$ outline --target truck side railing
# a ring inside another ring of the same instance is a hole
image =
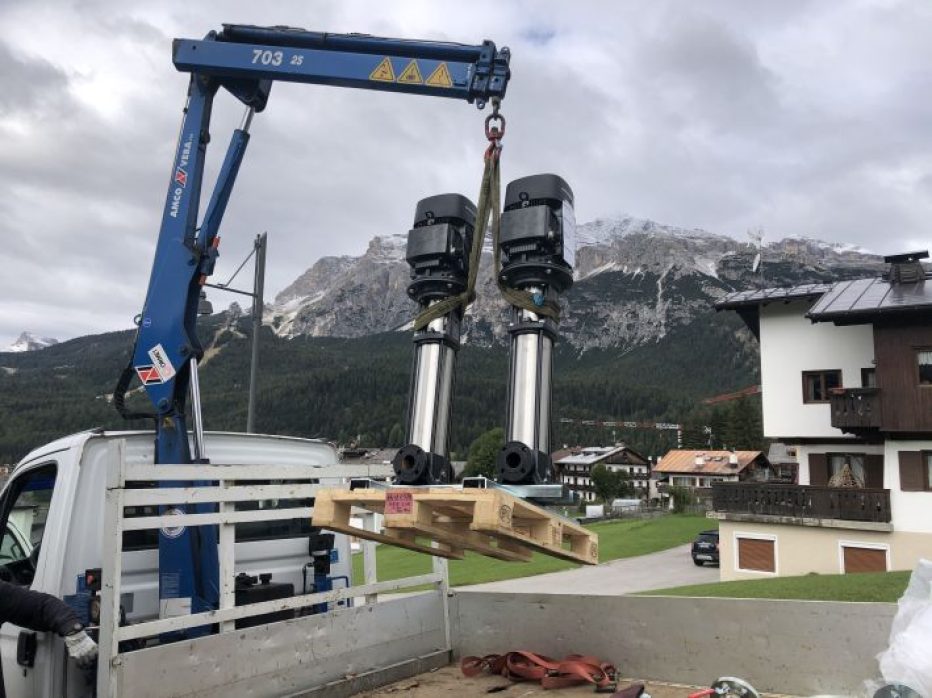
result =
[[[336,604],[364,597],[366,604],[376,603],[378,594],[431,584],[442,598],[439,620],[445,645],[437,651],[451,651],[448,599],[449,584],[446,560],[435,557],[432,573],[377,583],[374,542],[363,542],[364,584],[239,606],[235,605],[235,525],[239,523],[312,518],[313,507],[305,506],[235,511],[235,503],[313,498],[320,487],[321,469],[306,466],[248,465],[133,465],[125,463],[122,440],[111,444],[113,451],[106,490],[100,625],[100,657],[97,676],[97,698],[127,696],[125,677],[118,678],[118,670],[129,653],[120,651],[121,642],[161,636],[193,628],[215,626],[217,631],[206,638],[224,634],[239,636],[234,621],[278,612],[308,608],[318,604]],[[123,532],[131,531],[165,529],[216,524],[219,528],[220,604],[216,610],[147,621],[120,626],[121,576],[123,572]],[[179,513],[177,508],[161,515],[125,517],[125,507],[217,504],[216,513]],[[139,485],[156,481],[190,481],[196,480],[214,483],[206,487],[153,487]],[[327,469],[327,478],[359,474],[361,469],[337,465]],[[272,480],[289,484],[239,484]],[[196,644],[205,637],[185,640]],[[147,695],[163,695],[149,688]],[[367,525],[375,525],[374,518],[369,516]],[[278,622],[267,626],[273,633]]]

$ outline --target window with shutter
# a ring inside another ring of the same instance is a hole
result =
[[[828,472],[828,460],[826,454],[811,453],[808,457],[809,472],[810,478],[810,484],[813,486],[827,486],[829,477]]]
[[[803,395],[803,402],[807,404],[814,403],[825,403],[829,402],[831,391],[842,386],[842,370],[828,370],[826,371],[806,371],[802,372]]]
[[[843,573],[883,572],[887,572],[887,550],[882,548],[866,547],[851,545],[842,545]]]
[[[880,489],[884,487],[884,459],[883,455],[875,454],[870,454],[866,456],[866,465],[865,467],[866,477],[865,487]]]
[[[899,451],[898,455],[899,463],[900,485],[901,491],[926,491],[932,489],[930,485],[929,461],[928,456],[924,459],[921,451]]]
[[[738,536],[737,540],[738,570],[768,572],[772,573],[776,571],[775,548],[775,540],[769,539],[753,538]]]
[[[837,476],[841,476],[846,465],[855,485],[859,487],[866,487],[865,457],[864,454],[851,453],[832,453],[826,454],[828,463],[828,485],[837,486],[837,483],[833,483],[833,478]]]

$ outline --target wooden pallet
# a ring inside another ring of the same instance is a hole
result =
[[[362,489],[352,490],[323,489],[316,493],[312,525],[366,539],[453,559],[462,559],[465,550],[508,561],[530,561],[533,550],[555,557],[585,564],[598,564],[598,536],[582,527],[502,490],[491,489],[425,488]],[[383,532],[364,530],[349,524],[353,506],[384,515]]]

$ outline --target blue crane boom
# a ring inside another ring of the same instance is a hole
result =
[[[132,375],[137,375],[155,409],[155,463],[187,463],[204,460],[197,364],[203,353],[196,329],[200,291],[216,264],[220,225],[249,141],[249,127],[254,113],[265,109],[272,83],[277,80],[462,99],[478,106],[504,97],[510,75],[508,48],[498,49],[490,40],[478,45],[392,39],[356,34],[328,34],[286,27],[227,25],[201,40],[175,39],[172,58],[177,69],[191,74],[180,134],[172,167],[146,300],[140,316],[131,363],[116,388],[115,403],[125,417],[124,396]],[[160,532],[160,605],[164,615],[216,609],[219,597],[216,531],[208,527]],[[234,131],[201,225],[197,222],[213,98],[222,87],[247,106],[242,125]],[[190,436],[186,411],[190,389],[194,434]],[[188,437],[193,435],[193,459]],[[165,483],[169,486],[191,483]]]

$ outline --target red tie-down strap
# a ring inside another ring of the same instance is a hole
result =
[[[561,688],[586,683],[594,684],[598,688],[605,688],[615,684],[616,670],[614,666],[595,657],[579,655],[569,655],[561,660],[525,651],[515,651],[500,655],[472,656],[461,659],[461,669],[464,676],[471,677],[484,672],[501,675],[513,681],[538,681],[544,689]]]

